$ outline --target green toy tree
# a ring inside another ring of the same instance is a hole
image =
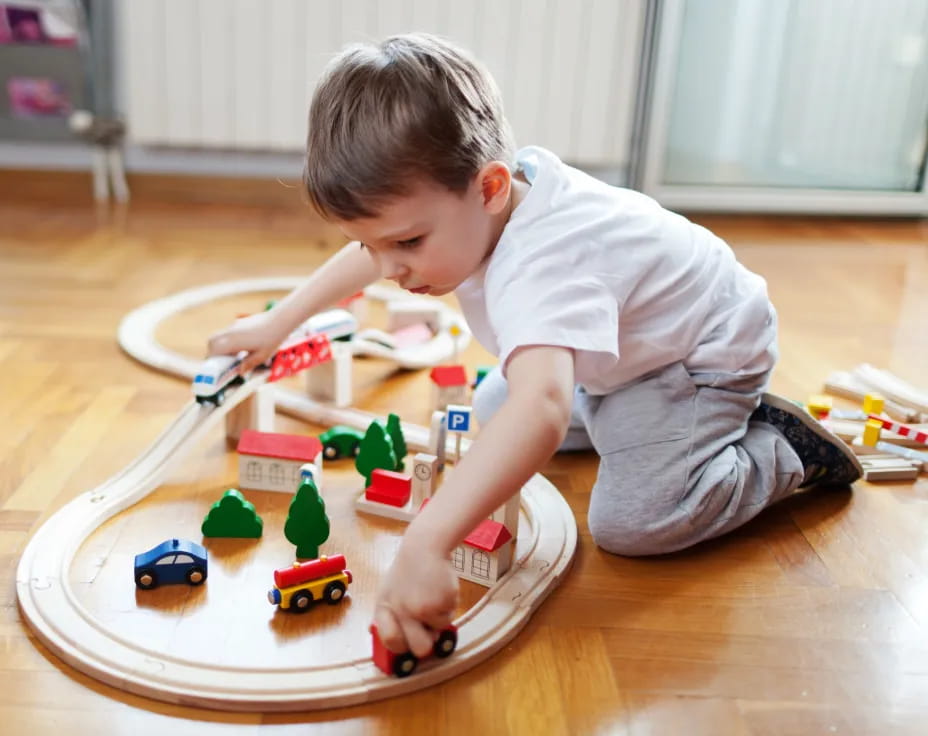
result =
[[[375,420],[369,426],[360,444],[359,453],[355,460],[356,470],[365,477],[365,488],[371,484],[371,473],[378,468],[393,471],[397,463],[392,440],[385,428],[379,421]]]
[[[330,531],[330,523],[325,511],[325,504],[314,483],[308,479],[302,482],[290,505],[284,528],[285,537],[296,546],[296,558],[317,558],[319,553],[319,546],[328,539]]]
[[[404,436],[402,432],[400,419],[397,414],[390,413],[386,423],[386,430],[393,443],[393,448],[396,458],[396,465],[394,470],[401,471],[404,466],[404,460],[407,455],[408,451]]]
[[[263,526],[263,520],[257,515],[254,505],[246,500],[239,490],[233,488],[226,491],[220,500],[214,503],[202,523],[201,530],[204,537],[258,538],[262,536]]]

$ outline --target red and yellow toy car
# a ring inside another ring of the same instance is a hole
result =
[[[278,605],[280,609],[301,612],[307,611],[313,601],[324,600],[333,605],[342,600],[349,584],[352,582],[352,574],[346,567],[345,555],[339,555],[323,556],[317,559],[302,563],[296,562],[290,567],[278,569],[274,573],[274,587],[268,591],[267,597],[271,604]]]

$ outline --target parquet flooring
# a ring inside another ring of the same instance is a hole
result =
[[[265,728],[273,734],[469,733],[504,734],[924,734],[928,710],[928,482],[855,485],[853,492],[798,495],[728,537],[664,558],[622,559],[596,549],[584,521],[598,461],[587,453],[556,456],[543,471],[574,509],[581,543],[573,570],[511,645],[463,676],[403,699],[309,714],[227,714],[169,705],[122,693],[73,671],[38,644],[21,622],[15,596],[15,565],[31,532],[64,503],[114,474],[143,449],[185,403],[188,388],[181,382],[139,365],[120,352],[114,336],[121,316],[138,305],[184,288],[227,279],[308,272],[338,244],[334,232],[303,210],[269,206],[135,205],[124,217],[99,218],[91,209],[65,204],[0,204],[0,581],[0,731],[11,734],[249,734]],[[800,400],[819,390],[827,372],[870,361],[924,387],[928,384],[928,230],[921,222],[703,217],[701,221],[728,239],[744,264],[766,277],[781,320],[781,357],[773,389]],[[256,309],[257,298],[245,298],[183,315],[165,325],[160,339],[176,349],[200,356],[207,334],[227,321],[230,311]],[[425,373],[393,375],[383,370],[355,387],[358,404],[375,411],[397,410],[410,397],[428,396]],[[228,462],[220,436],[206,450],[206,463],[222,472]],[[463,356],[471,367],[487,362],[487,354],[473,344]]]

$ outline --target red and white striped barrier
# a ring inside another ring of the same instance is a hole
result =
[[[919,443],[928,445],[928,432],[900,423],[888,420],[882,417],[876,415],[870,414],[869,419],[880,422],[883,427],[900,435]]]
[[[332,360],[332,352],[331,345],[327,336],[318,334],[287,345],[279,349],[272,361],[268,382],[273,382],[292,375],[313,366]]]

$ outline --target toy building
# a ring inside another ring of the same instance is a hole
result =
[[[495,583],[510,567],[514,555],[515,540],[504,524],[492,519],[485,519],[452,552],[452,563],[455,571],[459,577],[483,585],[489,586]]]
[[[323,453],[322,443],[315,437],[265,432],[249,429],[242,432],[237,448],[239,456],[239,488],[295,493],[301,481],[301,466],[307,463],[314,463],[318,469],[322,469]]]
[[[466,372],[463,365],[445,365],[433,367],[429,375],[433,383],[432,408],[436,410],[444,410],[448,404],[466,404],[468,387]]]

